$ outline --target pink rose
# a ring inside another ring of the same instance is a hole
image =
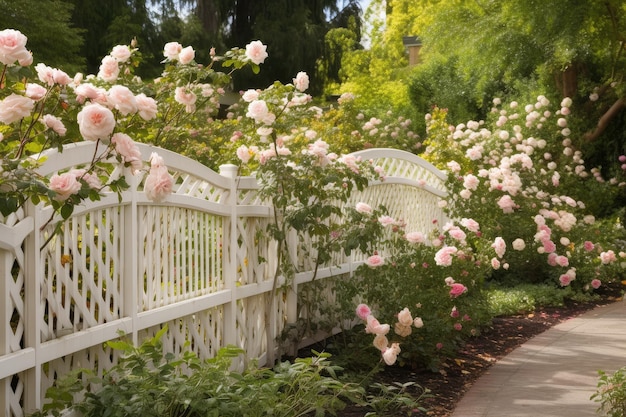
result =
[[[56,193],[55,199],[59,201],[63,201],[67,200],[70,196],[77,193],[81,188],[81,183],[77,179],[75,175],[69,172],[58,175],[58,174],[53,175],[50,179],[49,184],[50,189]]]
[[[252,89],[250,89],[243,93],[242,98],[244,101],[249,103],[253,101],[258,99],[259,95],[259,91]]]
[[[502,237],[496,237],[493,244],[490,246],[495,249],[496,254],[499,258],[503,257],[506,251],[506,243]]]
[[[398,313],[398,322],[403,326],[410,326],[413,322],[413,318],[408,308],[404,308],[403,310]]]
[[[395,219],[387,215],[383,215],[378,218],[378,222],[383,226],[387,226],[392,225],[395,223]]]
[[[151,157],[151,166],[150,171],[144,182],[144,190],[148,198],[152,201],[159,202],[165,199],[173,190],[173,178],[169,173],[166,166],[163,163],[163,159],[158,154],[153,153]]]
[[[359,304],[356,309],[356,315],[363,320],[367,320],[367,316],[371,315],[371,309],[365,304]]]
[[[386,350],[382,352],[382,356],[385,363],[389,366],[393,365],[397,360],[397,357],[401,351],[401,350],[398,343],[392,343],[391,347],[387,348]]]
[[[0,123],[9,124],[24,118],[29,115],[34,107],[34,101],[30,98],[12,93],[1,101],[0,102]]]
[[[609,264],[617,260],[615,253],[611,250],[607,251],[600,254],[600,259],[602,264]]]
[[[436,252],[435,257],[435,261],[437,265],[442,266],[450,266],[452,263],[452,255],[458,252],[457,248],[453,246],[445,246]]]
[[[70,84],[73,81],[72,78],[63,71],[55,68],[53,68],[51,74],[53,83],[56,84],[63,86]]]
[[[130,48],[126,45],[118,45],[114,47],[113,48],[110,55],[114,58],[119,62],[123,63],[127,61],[131,56],[131,52]]]
[[[89,83],[84,83],[76,87],[74,91],[77,97],[77,102],[83,103],[87,99],[93,100],[95,101],[106,102],[106,90],[96,87]]]
[[[389,343],[387,338],[385,335],[377,334],[374,339],[373,344],[378,350],[382,352],[387,349]]]
[[[571,281],[571,277],[567,274],[562,274],[559,278],[560,285],[563,286],[567,286],[569,285]]]
[[[73,169],[68,172],[76,177],[77,181],[83,180],[87,183],[89,187],[93,189],[98,190],[103,187],[99,179],[96,175],[91,174],[84,169]]]
[[[178,58],[178,56],[182,49],[182,45],[180,43],[176,42],[170,42],[165,44],[163,53],[166,58],[171,61],[179,59]]]
[[[456,298],[467,291],[467,288],[462,284],[458,283],[454,283],[450,286],[451,288],[449,292],[449,293],[452,298]]]
[[[11,29],[6,29],[1,31],[0,32],[0,62],[6,65],[10,66],[14,65],[16,61],[20,63],[21,66],[26,66],[32,64],[32,56],[28,50],[26,49],[27,37],[17,30]]]
[[[29,83],[26,86],[25,95],[33,100],[37,101],[41,99],[46,95],[47,91],[48,90],[39,84]]]
[[[416,317],[413,323],[414,327],[418,328],[422,328],[424,325],[423,321],[421,317]]]
[[[419,243],[424,243],[425,241],[425,237],[423,233],[421,232],[410,232],[405,235],[406,240],[410,243],[416,244]]]
[[[251,151],[247,146],[243,145],[241,145],[236,151],[237,157],[244,163],[248,163],[252,156],[252,152]]]
[[[384,264],[384,261],[382,257],[378,255],[371,255],[365,262],[366,265],[372,268],[374,268],[380,266]]]
[[[158,110],[157,102],[153,98],[149,97],[142,93],[139,93],[135,98],[137,105],[139,114],[141,118],[147,121],[155,118],[157,114]]]
[[[262,44],[262,42],[257,40],[258,41],[253,41],[247,45],[246,44],[246,49],[245,54],[248,60],[252,61],[253,63],[258,65],[264,62],[264,61],[268,56],[267,51],[266,53],[267,46]]]
[[[595,247],[593,243],[589,241],[585,241],[584,244],[584,249],[587,251],[592,251],[594,248]]]
[[[258,123],[265,123],[265,122],[270,114],[267,104],[264,100],[254,100],[249,103],[247,111],[246,116],[253,119]]]
[[[591,284],[592,288],[597,289],[601,286],[601,281],[598,279],[593,279],[591,282]]]
[[[454,329],[458,331],[462,330],[462,324],[460,323],[455,323],[453,327],[454,327]]]
[[[67,130],[61,120],[54,116],[49,114],[47,114],[42,117],[42,121],[47,127],[51,129],[60,136],[65,136]]]
[[[187,47],[181,49],[181,50],[178,56],[179,62],[184,65],[188,64],[194,60],[195,56],[195,52],[191,46],[187,46]]]
[[[124,162],[130,164],[132,173],[134,174],[144,166],[141,157],[141,153],[135,142],[126,134],[122,133],[116,133],[111,138],[111,143],[115,145],[116,152],[123,158]]]
[[[455,305],[451,310],[450,317],[454,318],[458,318],[460,314]]]
[[[97,141],[99,139],[104,141],[108,141],[115,127],[116,122],[112,112],[107,108],[99,104],[89,104],[82,109],[77,115],[77,119],[79,127],[79,131],[85,140]]]
[[[138,112],[138,106],[134,95],[132,91],[128,88],[124,86],[120,85],[113,85],[109,90],[107,94],[107,100],[110,105],[117,110],[124,116]]]
[[[389,324],[381,324],[374,316],[370,315],[366,319],[367,323],[365,329],[366,333],[375,334],[385,335],[389,332],[390,328]]]
[[[102,59],[101,64],[99,68],[98,77],[110,83],[112,83],[116,81],[119,75],[119,67],[118,62],[113,56],[107,55]]]
[[[479,231],[480,227],[479,223],[476,221],[472,219],[463,218],[461,221],[461,225],[466,228],[470,231],[476,233]]]
[[[355,207],[356,211],[363,214],[369,214],[373,211],[372,210],[371,206],[366,203],[362,202],[360,202],[355,205]]]
[[[193,91],[189,90],[185,87],[177,87],[175,91],[175,101],[182,105],[186,106],[186,113],[193,113],[195,110],[195,105],[197,98],[196,94]]]
[[[299,72],[293,80],[294,85],[297,90],[301,92],[304,92],[309,86],[309,76],[305,73],[307,72]]]

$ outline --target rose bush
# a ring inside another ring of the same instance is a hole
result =
[[[211,53],[212,62],[205,66],[194,62],[194,50],[174,42],[168,43],[164,49],[166,67],[162,77],[151,82],[144,82],[132,73],[141,60],[136,44],[115,46],[109,55],[103,58],[98,74],[86,76],[78,74],[71,77],[61,70],[38,63],[33,67],[33,58],[27,47],[27,37],[14,29],[4,29],[0,34],[0,153],[0,216],[5,217],[20,211],[27,201],[48,203],[64,219],[68,218],[76,205],[87,199],[97,200],[104,191],[120,192],[127,187],[123,178],[111,178],[111,159],[128,166],[133,174],[146,169],[134,141],[150,142],[157,145],[171,137],[180,142],[190,135],[194,124],[204,124],[218,109],[223,86],[229,83],[232,72],[249,65],[256,73],[267,54],[259,41],[246,50],[234,48],[221,57]],[[98,142],[99,147],[90,164],[46,178],[38,174],[37,168],[46,159],[46,149],[62,149],[63,145],[83,140]],[[173,180],[159,155],[153,155],[149,174],[144,186],[149,197],[159,202],[173,190]],[[219,61],[223,68],[233,68],[229,73],[214,70],[212,65]]]
[[[450,195],[446,208],[451,218],[472,218],[479,224],[484,247],[494,270],[492,276],[496,281],[523,282],[552,282],[574,292],[596,290],[602,281],[616,280],[622,268],[624,232],[620,211],[608,216],[602,211],[613,206],[613,198],[622,192],[625,182],[617,176],[605,181],[598,168],[590,169],[585,166],[583,154],[575,148],[568,122],[572,101],[566,98],[555,109],[546,97],[539,96],[536,102],[523,106],[513,102],[505,106],[496,98],[489,120],[471,122],[449,127],[445,121],[445,111],[437,109],[427,117],[430,131],[425,156],[448,172],[447,187]]]

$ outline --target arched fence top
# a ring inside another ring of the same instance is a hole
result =
[[[351,154],[364,160],[371,160],[385,171],[385,183],[402,184],[418,187],[423,189],[441,198],[445,198],[447,195],[445,184],[447,176],[445,172],[440,170],[432,164],[424,159],[410,152],[395,149],[383,148],[373,148],[355,152]],[[375,185],[380,183],[370,184]]]

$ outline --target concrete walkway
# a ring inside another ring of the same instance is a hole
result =
[[[596,390],[599,369],[611,373],[626,365],[626,301],[619,301],[610,305],[599,307],[580,316],[561,323],[530,340],[499,361],[480,377],[460,401],[451,417],[598,417],[597,410],[600,404],[589,399]]]

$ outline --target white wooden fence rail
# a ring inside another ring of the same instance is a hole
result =
[[[167,324],[169,329],[163,343],[171,352],[180,352],[189,340],[189,348],[202,357],[210,357],[227,344],[237,345],[262,364],[274,357],[277,347],[274,341],[287,324],[297,321],[298,292],[312,277],[312,272],[299,272],[292,285],[281,290],[280,296],[270,297],[275,267],[274,242],[260,238],[256,232],[267,224],[272,209],[256,200],[254,178],[237,177],[235,166],[224,166],[219,174],[196,162],[175,153],[139,144],[144,160],[155,150],[163,157],[176,183],[173,195],[158,204],[147,199],[143,189],[143,173],[132,175],[124,169],[111,167],[110,178],[125,176],[130,186],[119,201],[115,193],[106,194],[101,200],[82,204],[64,224],[62,233],[51,236],[50,207],[30,205],[0,222],[0,353],[0,414],[7,417],[20,417],[42,406],[45,391],[58,377],[76,368],[88,367],[101,372],[114,364],[118,357],[103,344],[124,335],[137,344]],[[356,153],[361,157],[374,160],[386,170],[387,180],[372,185],[352,200],[386,205],[392,216],[406,220],[408,230],[430,231],[433,219],[443,222],[445,218],[436,202],[445,195],[444,174],[415,155],[391,149],[374,149]],[[62,153],[51,152],[40,173],[47,175],[88,164],[99,150],[93,142],[68,145]],[[351,272],[362,260],[355,257],[318,272],[317,280]],[[258,263],[260,255],[266,262]]]

